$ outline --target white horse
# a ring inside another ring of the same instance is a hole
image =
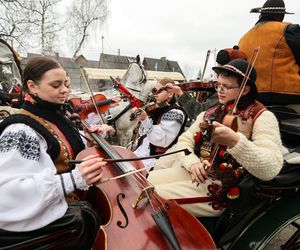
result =
[[[120,83],[126,87],[132,95],[133,95],[141,101],[145,103],[146,102],[151,91],[157,82],[154,80],[151,81],[147,80],[146,72],[144,70],[142,65],[140,63],[138,56],[136,62],[131,62],[127,71],[121,80]],[[116,129],[117,143],[122,146],[126,146],[131,140],[133,133],[134,128],[136,127],[138,122],[136,120],[130,121],[131,108],[129,99],[128,101],[122,100],[119,105],[109,110],[111,116],[114,121],[115,127]],[[109,98],[116,95],[115,89],[110,91],[105,91],[104,94]],[[117,117],[122,114],[119,118]],[[123,114],[121,113],[126,112]]]

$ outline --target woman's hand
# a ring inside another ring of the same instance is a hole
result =
[[[84,161],[76,166],[78,169],[82,177],[89,186],[95,183],[99,182],[102,176],[102,171],[103,173],[102,166],[103,168],[106,164],[106,163],[101,157],[100,159],[98,155],[91,155],[87,157],[82,160]]]
[[[113,102],[108,106],[111,108],[118,106],[120,101],[121,101],[121,97],[117,96],[113,96],[115,97],[112,97]]]
[[[92,136],[91,137],[91,133],[97,133],[101,135],[101,136],[104,135],[105,137],[105,131],[101,126],[97,125],[91,125],[89,129],[84,128],[84,133],[87,140],[87,145],[90,147],[94,146],[96,143]]]
[[[204,183],[207,178],[206,168],[210,166],[210,163],[206,160],[205,160],[201,163],[194,164],[191,166],[190,173],[192,177],[193,181],[193,182]]]
[[[214,121],[213,123],[214,129],[212,133],[212,142],[215,143],[222,145],[224,145],[230,148],[234,147],[238,142],[240,138],[239,137],[239,136],[235,131],[228,127],[219,123],[219,122]]]
[[[106,133],[107,132],[111,135],[113,135],[115,133],[115,129],[111,126],[106,124],[102,124],[101,126],[102,128],[105,132]]]

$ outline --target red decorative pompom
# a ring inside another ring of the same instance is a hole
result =
[[[215,210],[220,210],[221,208],[220,204],[215,202],[213,203],[212,204],[212,208]]]
[[[226,112],[228,113],[233,109],[234,105],[235,104],[231,104],[226,107]]]
[[[232,165],[224,162],[225,163],[221,163],[219,166],[219,169],[223,171],[232,169]]]
[[[200,131],[196,131],[194,134],[194,140],[195,142],[199,142],[200,141],[201,135]]]
[[[219,152],[219,156],[222,157],[223,157],[223,156],[225,152],[225,150],[224,149],[220,149]]]
[[[240,194],[240,190],[239,187],[235,186],[234,186],[230,188],[227,194],[227,197],[230,199],[236,199],[238,198]]]

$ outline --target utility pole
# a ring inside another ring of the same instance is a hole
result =
[[[212,52],[214,56],[214,65],[216,65],[216,58],[217,50],[215,47],[212,51]]]
[[[100,53],[100,55],[98,63],[98,67],[100,68],[101,58],[101,54],[103,54],[104,50],[104,44],[103,46],[104,37],[102,34],[101,38],[102,42],[101,40],[102,44],[102,53]]]
[[[120,56],[120,49],[118,49],[118,56]]]

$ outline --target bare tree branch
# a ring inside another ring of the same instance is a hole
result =
[[[67,17],[70,21],[69,22],[70,24],[68,28],[71,34],[73,34],[72,38],[72,42],[74,47],[74,51],[73,57],[76,57],[83,46],[88,40],[91,36],[95,34],[100,33],[101,28],[107,19],[108,15],[108,0],[74,0],[71,10],[67,13]]]

